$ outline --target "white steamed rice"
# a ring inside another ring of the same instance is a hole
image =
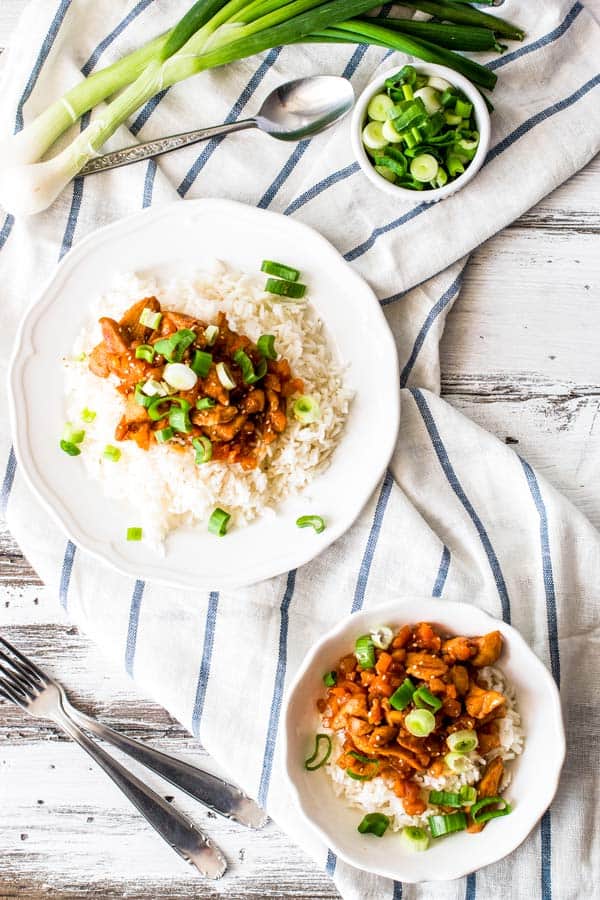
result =
[[[111,290],[91,304],[86,322],[75,343],[72,359],[64,359],[67,419],[79,425],[84,407],[97,413],[93,423],[85,425],[86,434],[81,457],[89,475],[100,483],[105,494],[135,509],[135,521],[144,527],[144,539],[158,547],[169,531],[180,526],[206,522],[216,505],[232,513],[232,522],[240,526],[273,509],[282,499],[303,489],[318,471],[326,467],[342,433],[352,395],[344,386],[344,372],[329,343],[324,326],[310,303],[278,302],[263,290],[264,278],[245,275],[216,260],[211,270],[185,280],[163,280],[131,274],[120,277]],[[266,455],[257,469],[243,472],[241,466],[215,462],[196,466],[193,452],[182,453],[159,443],[144,452],[132,440],[118,443],[122,455],[117,464],[103,458],[105,445],[115,445],[114,431],[123,411],[123,399],[115,388],[115,378],[101,379],[89,370],[87,360],[77,361],[81,354],[88,354],[102,338],[97,319],[103,315],[118,319],[136,300],[156,294],[164,309],[171,309],[194,315],[206,321],[214,321],[219,310],[225,312],[231,327],[256,341],[262,333],[274,334],[277,353],[289,360],[294,376],[304,379],[305,393],[316,397],[322,412],[319,422],[303,426],[291,417],[283,435],[266,449]]]
[[[352,807],[360,809],[365,813],[379,812],[389,816],[391,830],[398,831],[407,826],[428,827],[428,817],[439,812],[439,808],[430,804],[421,815],[410,816],[405,813],[402,801],[385,783],[381,777],[362,782],[350,779],[336,763],[343,751],[343,732],[329,732],[332,736],[333,750],[326,769],[332,781],[334,793]],[[434,778],[427,774],[415,778],[422,782],[423,788],[457,793],[461,786],[476,784],[480,779],[487,763],[497,755],[507,762],[513,759],[523,751],[524,734],[521,724],[521,719],[516,707],[515,691],[498,668],[489,666],[480,670],[480,681],[489,689],[503,693],[507,701],[506,716],[498,721],[501,746],[487,753],[485,759],[475,751],[467,755],[472,766],[463,774]],[[505,770],[501,791],[509,785],[511,778],[510,768]]]

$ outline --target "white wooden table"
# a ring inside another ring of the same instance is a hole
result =
[[[600,281],[600,157],[472,256],[460,299],[449,317],[442,348],[443,392],[448,400],[484,427],[512,444],[598,526],[600,523]],[[209,831],[227,853],[232,873],[215,885],[200,880],[166,848],[83,754],[49,725],[39,725],[8,706],[0,704],[0,900],[19,896],[34,900],[43,897],[147,900],[227,897],[231,900],[338,897],[332,883],[274,825],[255,835],[230,826],[178,795],[174,801]],[[123,722],[129,735],[150,741],[159,748],[207,764],[198,745],[165,711],[144,699],[122,672],[106,667],[99,650],[67,622],[5,531],[0,530],[1,630],[63,680],[74,700],[102,720]],[[26,0],[0,0],[0,48],[9,44],[11,31]],[[588,4],[600,18],[600,0],[589,0]]]

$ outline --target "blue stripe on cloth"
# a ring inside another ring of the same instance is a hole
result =
[[[141,606],[145,587],[145,582],[138,579],[135,583],[132,595],[131,601],[125,652],[125,667],[128,674],[132,676],[137,641],[137,637]]]
[[[383,482],[377,503],[371,528],[359,571],[352,604],[351,610],[352,614],[362,608],[367,585],[373,559],[382,525],[383,519],[393,484],[393,478],[388,468]]]
[[[166,88],[166,89],[158,93],[145,104],[140,112],[129,128],[133,135],[137,136],[142,127],[146,124],[148,120],[156,108],[171,88]]]
[[[280,624],[278,658],[265,747],[259,788],[257,798],[259,805],[265,807],[268,794],[276,744],[277,732],[283,696],[287,663],[287,645],[289,621],[289,608],[293,597],[295,586],[296,570],[292,570],[288,573],[286,587],[280,609]]]
[[[447,577],[451,559],[451,554],[449,549],[445,544],[444,546],[438,572],[431,596],[438,598],[442,595]]]
[[[392,900],[402,900],[403,890],[402,883],[398,881],[393,881],[393,891]]]
[[[574,104],[600,83],[600,73],[591,79],[570,95],[536,114],[521,124],[494,147],[488,154],[483,164],[485,166],[502,153],[523,136],[539,124]],[[374,229],[369,237],[361,244],[344,254],[344,258],[348,261],[352,261],[363,255],[371,249],[379,237],[394,230],[411,219],[421,214],[434,205],[432,202],[420,204],[412,210],[395,220]]]
[[[541,900],[552,900],[552,846],[551,823],[551,813],[548,809],[542,817],[540,825],[541,853]]]
[[[485,528],[481,520],[467,496],[453,468],[430,410],[422,393],[419,389],[409,389],[422,417],[438,459],[451,487],[474,525],[478,533],[488,559],[500,598],[503,618],[509,625],[511,619],[510,602],[503,574],[497,557]]]
[[[140,0],[136,5],[121,21],[96,47],[87,61],[81,69],[82,74],[87,77],[98,62],[102,54],[119,35],[125,30],[127,26],[145,10],[155,0]]]
[[[415,340],[412,350],[400,376],[400,384],[403,389],[405,387],[412,371],[420,351],[433,324],[438,317],[459,292],[461,286],[464,269],[437,301],[431,309],[426,318]]]
[[[0,231],[0,251],[8,239],[15,221],[13,215],[9,214],[6,217],[1,230]]]
[[[337,863],[337,858],[335,854],[328,848],[327,854],[327,858],[326,862],[325,869],[327,873],[330,877],[334,876]]]
[[[476,873],[471,873],[466,877],[465,900],[475,900],[476,896]]]
[[[530,44],[523,46],[488,63],[486,67],[492,70],[496,70],[513,61],[552,43],[563,35],[570,27],[581,12],[583,8],[580,2],[576,2],[560,25],[550,32]]]
[[[560,688],[560,662],[558,632],[556,600],[552,561],[550,547],[547,511],[544,503],[536,476],[531,467],[524,459],[520,459],[540,521],[540,537],[542,564],[542,571],[546,602],[547,624],[551,666],[552,673],[556,683]]]
[[[275,63],[283,48],[279,47],[272,49],[257,69],[238,97],[225,119],[225,124],[230,124],[236,121],[268,72]],[[181,197],[185,196],[197,177],[219,145],[225,139],[226,135],[211,139],[206,145],[186,174],[177,190]]]
[[[5,516],[6,514],[8,503],[14,480],[17,464],[13,448],[11,445],[9,453],[0,495],[0,515]]]
[[[68,594],[71,576],[76,550],[75,545],[69,540],[66,545],[61,573],[59,588],[59,597],[62,608],[66,610],[68,603]]]
[[[211,592],[209,596],[209,601],[205,624],[203,651],[197,684],[191,723],[192,732],[197,738],[199,735],[200,724],[204,708],[207,688],[210,672],[219,600],[219,593]]]
[[[356,173],[361,169],[357,162],[353,162],[348,166],[331,174],[297,197],[284,211],[284,215],[289,215],[295,212],[306,203],[313,199],[325,190],[342,180]]]
[[[149,207],[152,203],[154,183],[157,169],[157,165],[155,160],[151,159],[148,164],[144,182],[142,206],[145,208]]]
[[[15,126],[15,134],[24,128],[23,112],[24,106],[31,94],[36,84],[44,64],[50,52],[70,5],[71,0],[61,0],[43,42],[28,80],[17,107]]]
[[[76,177],[73,182],[73,194],[70,209],[59,255],[59,261],[71,249],[83,197],[84,183],[84,178],[80,177]]]

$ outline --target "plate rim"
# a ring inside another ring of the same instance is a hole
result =
[[[7,371],[7,390],[10,428],[16,459],[29,489],[70,541],[78,548],[122,575],[136,579],[141,577],[155,584],[190,590],[214,587],[216,580],[220,588],[239,588],[264,581],[306,564],[324,552],[352,526],[368,502],[387,469],[397,442],[401,410],[398,354],[394,337],[383,310],[372,288],[344,258],[334,245],[312,226],[272,210],[264,210],[230,198],[195,198],[164,203],[140,210],[94,230],[83,238],[59,261],[25,310],[18,326]],[[329,527],[320,538],[318,547],[308,541],[303,552],[298,551],[293,565],[264,565],[261,573],[243,577],[231,572],[216,578],[189,574],[180,575],[173,568],[166,573],[168,554],[158,566],[128,560],[116,551],[113,545],[93,538],[84,532],[71,512],[40,472],[29,447],[27,418],[17,414],[18,401],[25,397],[21,376],[32,353],[31,333],[42,313],[50,308],[55,300],[52,289],[66,279],[86,255],[89,248],[109,241],[113,234],[125,230],[129,234],[144,224],[198,210],[210,213],[211,209],[228,207],[233,215],[259,216],[273,220],[284,219],[335,255],[344,265],[350,278],[372,297],[371,314],[377,317],[383,332],[389,341],[390,359],[394,373],[391,402],[392,417],[388,443],[381,458],[386,461],[375,468],[369,480],[369,491],[340,524]]]

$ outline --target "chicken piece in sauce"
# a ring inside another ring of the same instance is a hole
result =
[[[211,354],[212,360],[207,374],[199,378],[191,390],[179,391],[170,398],[189,411],[188,431],[176,431],[170,442],[182,449],[201,437],[208,438],[212,445],[212,459],[232,464],[237,462],[246,470],[256,468],[267,446],[286,430],[287,422],[287,399],[305,389],[302,380],[294,377],[286,358],[264,361],[255,344],[247,337],[231,330],[224,313],[218,313],[216,324],[219,334],[209,347],[205,334],[207,323],[186,314],[171,310],[163,311],[157,297],[148,297],[137,302],[117,321],[108,317],[99,319],[103,340],[90,352],[89,369],[99,377],[116,376],[117,389],[125,398],[125,410],[115,430],[116,441],[134,440],[142,450],[148,450],[157,437],[155,433],[169,427],[170,402],[164,401],[164,417],[154,420],[136,399],[136,386],[152,381],[161,382],[167,359],[156,350],[152,361],[136,358],[136,350],[141,344],[155,348],[156,342],[171,338],[179,332],[192,332],[194,337],[176,361],[190,365],[197,350]],[[256,371],[266,363],[266,370],[262,378],[252,384],[245,383],[243,370],[233,357],[240,349],[246,354]],[[217,363],[224,363],[236,386],[230,389],[224,386],[217,371]],[[161,316],[156,328],[147,327],[140,320],[144,311]],[[196,401],[206,397],[213,405],[197,410]]]

